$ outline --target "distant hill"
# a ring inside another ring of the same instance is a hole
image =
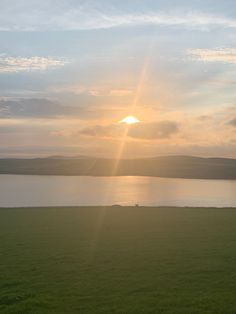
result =
[[[184,178],[211,179],[236,179],[236,159],[220,158],[204,158],[188,156],[168,156],[151,158],[135,159],[123,159],[118,162],[114,159],[110,159],[89,157],[74,157],[70,158],[66,157],[55,156],[47,158],[25,159],[0,159],[0,174],[14,174],[37,175],[59,175],[100,176],[146,176],[161,177]]]

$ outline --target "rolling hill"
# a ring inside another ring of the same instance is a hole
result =
[[[70,158],[66,157],[54,156],[56,157],[28,159],[0,159],[0,174],[14,174],[37,175],[68,175],[91,176],[146,176],[161,177],[184,178],[209,179],[236,179],[236,159],[222,158],[206,158],[187,156],[165,156],[152,158],[134,159],[123,159],[119,161],[112,159],[89,157],[76,157]]]

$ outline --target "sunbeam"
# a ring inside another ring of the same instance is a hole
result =
[[[134,96],[132,104],[130,110],[129,109],[130,114],[129,116],[119,122],[125,122],[126,124],[123,135],[121,139],[116,158],[114,164],[113,168],[112,175],[116,175],[119,165],[121,158],[122,158],[126,143],[130,126],[133,123],[139,122],[139,120],[133,116],[139,103],[141,95],[143,91],[147,77],[148,73],[148,70],[150,66],[151,59],[151,55],[153,48],[154,41],[153,39],[148,50],[148,52],[143,65],[142,69],[137,86]]]

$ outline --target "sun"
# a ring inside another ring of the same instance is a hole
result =
[[[120,123],[133,124],[138,123],[141,121],[134,116],[128,115],[130,116],[128,116],[118,122]]]

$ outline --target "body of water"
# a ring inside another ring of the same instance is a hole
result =
[[[153,206],[167,205],[174,206],[211,206],[224,207],[228,206],[232,207],[236,206],[236,181],[224,180],[206,180],[141,177],[129,176],[131,177],[92,177],[70,176],[40,176],[18,175],[0,175],[0,207],[48,206],[101,205],[110,205],[114,204],[127,205],[133,205],[135,204]]]

